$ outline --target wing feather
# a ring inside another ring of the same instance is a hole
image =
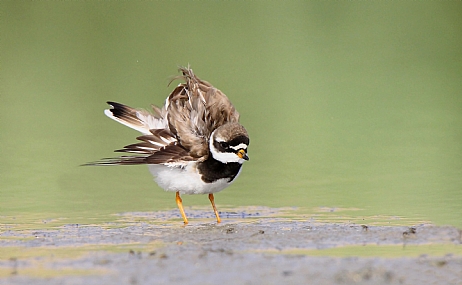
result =
[[[116,152],[123,152],[137,154],[132,156],[121,156],[113,158],[107,158],[97,161],[85,164],[86,165],[125,165],[148,164],[163,164],[170,165],[168,164],[182,165],[190,161],[197,160],[189,155],[189,151],[179,145],[175,137],[168,131],[164,129],[160,129],[158,130],[151,130],[151,135],[145,135],[136,138],[141,141],[141,142],[125,146],[123,149],[116,150]]]
[[[226,95],[206,81],[199,79],[189,67],[180,67],[182,76],[176,77],[186,80],[174,89],[168,97],[163,108],[152,106],[153,113],[140,109],[135,109],[116,102],[106,102],[112,107],[104,111],[107,116],[121,123],[142,133],[142,136],[137,137],[138,142],[115,151],[136,154],[131,156],[126,155],[113,158],[107,158],[84,165],[120,165],[149,164],[184,165],[190,161],[204,161],[209,156],[208,141],[212,132],[218,127],[227,123],[239,122],[239,114],[229,100]]]
[[[175,88],[168,98],[167,118],[171,132],[176,135],[181,144],[190,151],[191,156],[196,157],[206,157],[208,154],[208,140],[212,132],[218,127],[229,122],[238,122],[239,118],[239,114],[229,100],[226,95],[209,83],[198,78],[189,67],[180,67],[183,79],[187,82],[181,84]]]

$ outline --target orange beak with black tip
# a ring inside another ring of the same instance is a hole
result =
[[[244,149],[240,149],[236,154],[237,154],[239,158],[241,158],[245,160],[249,160],[249,158],[245,150]]]

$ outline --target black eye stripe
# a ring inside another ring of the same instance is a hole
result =
[[[216,149],[221,152],[227,152],[229,147],[229,146],[226,142],[222,142],[214,141],[213,144]]]
[[[218,151],[223,152],[236,153],[240,149],[244,149],[246,152],[249,142],[249,138],[245,136],[239,136],[229,141],[218,141],[214,140],[213,145]],[[239,147],[239,149],[236,148]]]
[[[238,146],[240,144],[244,144],[248,146],[249,144],[249,138],[245,136],[239,136],[228,142],[230,146]]]

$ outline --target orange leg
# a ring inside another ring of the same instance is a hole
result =
[[[221,218],[220,220],[219,214],[216,208],[214,201],[214,196],[211,192],[211,194],[209,194],[209,199],[211,203],[215,214],[217,219],[217,223],[220,223],[221,222]]]
[[[179,192],[176,192],[176,202],[181,214],[184,221],[185,226],[187,223],[188,225],[188,221],[183,208],[182,201],[181,197],[180,196]]]

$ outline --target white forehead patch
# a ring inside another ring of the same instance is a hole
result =
[[[240,145],[234,146],[228,146],[231,148],[237,151],[238,150],[243,149],[247,149],[247,145],[243,143],[238,144]]]

